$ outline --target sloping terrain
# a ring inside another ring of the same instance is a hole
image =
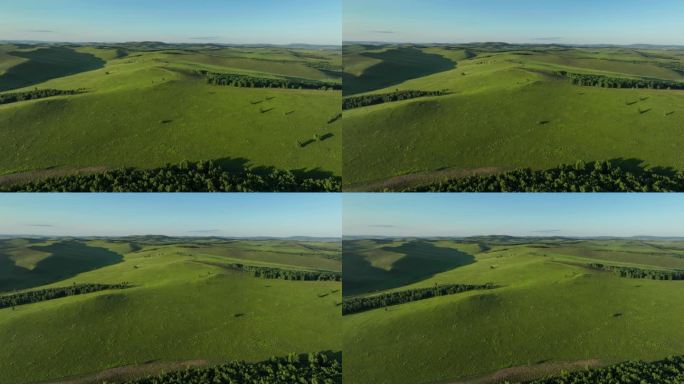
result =
[[[684,280],[657,280],[622,276],[616,272],[592,268],[591,263],[659,273],[684,270],[682,244],[663,241],[602,240],[589,241],[520,239],[518,243],[502,242],[492,237],[465,241],[432,241],[434,247],[449,248],[472,255],[474,263],[448,269],[429,277],[388,290],[362,294],[345,291],[345,297],[373,297],[386,293],[453,284],[493,284],[496,288],[451,294],[345,315],[343,320],[345,351],[344,370],[347,383],[499,383],[509,380],[514,382],[559,375],[562,370],[574,370],[632,360],[659,360],[671,355],[684,355],[684,335],[678,321],[684,314],[678,303],[684,291]],[[345,241],[344,248],[350,247],[357,253],[363,252],[368,263],[389,261],[382,249],[388,240]],[[395,242],[411,244],[409,239]]]
[[[340,271],[339,243],[257,241],[244,243],[209,240],[132,238],[104,240],[55,239],[38,241],[16,239],[0,241],[0,263],[15,270],[2,269],[0,277],[0,297],[14,294],[19,269],[30,278],[39,273],[42,279],[25,288],[24,292],[71,286],[75,284],[130,284],[129,288],[94,292],[0,309],[0,340],[4,341],[0,354],[0,383],[54,382],[69,379],[83,384],[99,378],[132,378],[192,366],[204,367],[236,360],[261,361],[273,356],[341,350],[341,337],[338,331],[340,319],[341,281],[303,281],[263,278],[229,267],[236,264],[291,271]],[[30,262],[24,259],[35,258],[30,250],[22,255],[24,249],[44,249],[50,256],[38,262],[33,270],[25,268]],[[98,252],[117,255],[118,259],[115,264],[101,264]],[[69,255],[82,268],[75,270],[70,268],[61,255]],[[298,257],[286,257],[295,251]]]

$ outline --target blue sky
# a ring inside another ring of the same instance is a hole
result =
[[[185,236],[308,236],[341,237],[341,196],[337,194],[257,194],[253,193],[237,194],[30,194],[0,194],[0,234],[63,235],[81,236],[92,235],[116,236],[138,234],[153,234]]]
[[[639,43],[684,45],[684,1],[678,0],[344,0],[343,37],[344,41],[431,42],[454,42],[458,43],[490,41],[500,41],[516,43],[557,43],[580,44],[604,43],[611,44],[632,44]]]
[[[684,236],[684,194],[466,194],[456,193],[424,194],[346,194],[343,198],[343,235],[444,236],[500,235],[529,236],[625,236],[643,235],[666,236]]]
[[[154,41],[175,42],[256,43],[286,44],[290,43],[341,44],[341,0],[0,0],[0,40],[32,40],[89,42]]]

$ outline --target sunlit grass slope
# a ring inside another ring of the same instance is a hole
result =
[[[426,97],[353,109],[344,112],[344,182],[347,189],[379,189],[441,180],[473,173],[496,173],[523,167],[546,170],[568,162],[621,159],[634,160],[642,166],[684,169],[684,163],[678,149],[683,144],[684,114],[684,92],[677,90],[615,89],[576,86],[557,73],[561,71],[627,78],[639,77],[684,81],[684,62],[680,51],[661,51],[610,49],[565,49],[513,47],[502,49],[472,46],[413,48],[415,61],[426,55],[440,55],[455,62],[456,68],[431,74],[414,75],[388,87],[373,87],[374,81],[368,81],[370,93],[385,93],[397,90],[448,91],[446,96]],[[374,64],[362,71],[359,79],[381,64]],[[357,46],[354,55],[364,57]]]
[[[341,282],[293,281],[254,278],[249,274],[222,268],[211,263],[238,263],[300,270],[319,269],[340,271],[339,243],[275,241],[232,242],[221,240],[151,240],[142,238],[123,240],[14,240],[0,242],[0,263],[26,268],[29,277],[33,271],[43,276],[55,272],[60,276],[39,288],[68,286],[74,283],[130,283],[134,287],[122,290],[105,291],[0,309],[0,340],[4,341],[0,354],[0,383],[30,383],[90,375],[111,368],[126,366],[144,367],[148,362],[172,363],[171,367],[181,368],[187,364],[212,364],[235,360],[259,361],[273,356],[329,350],[341,351],[340,318]],[[73,254],[72,248],[85,247],[118,254],[121,258],[107,265],[95,265],[77,270],[44,269],[41,273],[26,267],[36,263],[35,252],[47,246],[54,248],[43,256],[43,262]],[[8,276],[0,275],[0,281],[9,285]],[[38,289],[38,281],[34,286],[25,288]]]
[[[48,169],[62,169],[66,172],[81,169],[102,169],[126,166],[148,168],[189,160],[226,160],[226,164],[273,167],[291,170],[315,170],[340,176],[341,121],[328,123],[340,110],[340,91],[237,88],[209,85],[197,71],[244,74],[261,77],[293,77],[332,82],[340,82],[339,72],[333,71],[341,66],[341,55],[337,51],[269,48],[240,49],[236,48],[199,48],[144,50],[134,47],[87,47],[38,48],[29,51],[5,49],[0,52],[0,84],[12,82],[18,76],[31,85],[6,92],[18,92],[36,89],[85,89],[86,93],[0,105],[0,175]],[[49,59],[46,50],[70,53],[63,63],[72,73],[50,74],[51,80],[39,78],[37,66]],[[69,58],[76,57],[102,62],[101,68],[88,68]],[[315,135],[327,137],[300,148],[298,143],[312,139]],[[38,57],[43,60],[36,64],[31,60],[17,64],[16,58]]]
[[[344,316],[345,380],[350,383],[471,383],[496,383],[504,380],[521,381],[547,374],[559,374],[562,369],[573,369],[634,359],[653,360],[684,353],[684,332],[677,323],[684,313],[678,302],[684,293],[684,281],[660,281],[624,278],[612,273],[590,269],[585,266],[593,262],[655,269],[684,268],[682,242],[613,240],[585,241],[528,239],[509,244],[484,238],[477,241],[431,241],[433,247],[472,254],[474,263],[443,270],[406,285],[395,285],[395,290],[429,287],[439,284],[496,284],[499,288],[483,291],[474,291],[439,297]],[[362,259],[371,264],[387,262],[386,244],[373,241],[358,241],[351,244],[357,254],[365,249]],[[407,247],[415,242],[397,240],[390,245]],[[409,251],[396,260],[414,257]],[[345,240],[345,266],[348,259]],[[396,261],[386,266],[391,270]]]

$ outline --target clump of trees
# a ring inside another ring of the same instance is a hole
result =
[[[271,267],[264,267],[240,264],[217,264],[223,267],[239,271],[251,273],[255,277],[269,279],[295,280],[300,281],[342,281],[342,275],[340,272],[326,271],[315,271],[293,270],[283,269]]]
[[[601,263],[591,263],[587,265],[591,268],[604,271],[609,271],[613,272],[621,277],[642,279],[661,280],[684,280],[684,270],[667,270],[647,269],[635,267],[605,265]]]
[[[619,78],[600,75],[569,73],[565,71],[560,71],[559,74],[570,79],[572,84],[582,86],[590,86],[608,88],[626,88],[649,89],[675,89],[680,90],[684,89],[684,83],[680,82],[658,79],[647,79],[643,78],[637,79],[623,78]]]
[[[316,384],[342,384],[342,366],[340,361],[329,354],[321,353],[311,353],[307,355],[299,355],[291,354],[286,357],[272,358],[265,361],[254,363],[239,361],[208,368],[194,368],[152,376],[127,382],[123,384],[204,384],[208,383],[275,384],[309,383]]]
[[[7,308],[27,304],[56,299],[65,297],[90,293],[104,290],[121,289],[125,289],[132,286],[127,283],[119,284],[75,284],[69,287],[50,288],[23,292],[0,296],[0,308]]]
[[[215,73],[202,70],[200,73],[206,77],[208,83],[214,85],[254,88],[274,88],[297,89],[334,90],[342,90],[342,83],[325,82],[314,80],[295,78],[266,78],[237,74]]]
[[[637,173],[625,170],[606,161],[598,161],[593,163],[578,162],[574,165],[562,165],[553,169],[534,171],[530,169],[521,169],[494,175],[484,175],[470,176],[422,186],[403,189],[408,192],[679,192],[684,191],[684,172],[665,173],[654,170],[643,170]]]
[[[492,289],[497,287],[494,284],[489,283],[480,285],[460,284],[435,285],[434,287],[405,290],[392,292],[366,297],[354,297],[343,300],[342,311],[343,315],[357,313],[374,309],[396,305],[430,298],[438,296],[449,295],[473,290]]]
[[[410,99],[429,96],[440,96],[450,94],[446,90],[438,91],[402,90],[404,91],[396,91],[391,93],[379,94],[375,94],[356,96],[345,97],[343,100],[343,110],[345,110],[373,105]]]
[[[0,105],[29,100],[44,98],[61,95],[72,95],[86,92],[84,89],[70,90],[44,89],[39,90],[37,89],[31,91],[0,94]]]
[[[527,384],[584,384],[607,383],[637,384],[648,383],[671,384],[679,384],[684,382],[684,356],[676,356],[653,362],[633,361],[628,361],[606,367],[569,372],[565,372],[559,376],[531,381]]]
[[[199,162],[186,162],[176,165],[167,165],[163,167],[150,169],[123,168],[92,174],[63,176],[7,186],[0,186],[0,192],[296,192],[338,192],[341,188],[341,181],[339,177],[326,177],[314,178],[298,175],[288,170],[270,169],[259,173],[248,168],[228,171],[214,161],[201,161]]]

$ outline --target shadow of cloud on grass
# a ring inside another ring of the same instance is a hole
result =
[[[4,91],[39,84],[48,80],[102,68],[106,65],[105,61],[91,54],[78,52],[72,49],[64,47],[49,47],[26,52],[18,51],[11,52],[8,54],[29,60],[9,68],[4,74],[0,76],[0,91]]]
[[[343,289],[344,295],[351,295],[400,287],[424,280],[445,271],[475,263],[474,256],[456,249],[440,247],[428,241],[422,240],[413,240],[397,246],[384,246],[377,248],[367,248],[355,245],[353,241],[348,241],[343,247],[343,275],[344,282]],[[375,249],[404,255],[394,262],[389,270],[384,269],[373,266],[366,256]],[[373,240],[373,244],[385,244],[383,240],[377,241]]]
[[[0,267],[3,271],[0,275],[0,291],[8,291],[20,289],[25,289],[57,282],[77,275],[86,272],[122,262],[123,256],[108,249],[90,246],[80,241],[71,240],[57,242],[47,246],[28,246],[32,250],[51,254],[37,263],[33,269],[19,267],[4,253],[0,250]]]

